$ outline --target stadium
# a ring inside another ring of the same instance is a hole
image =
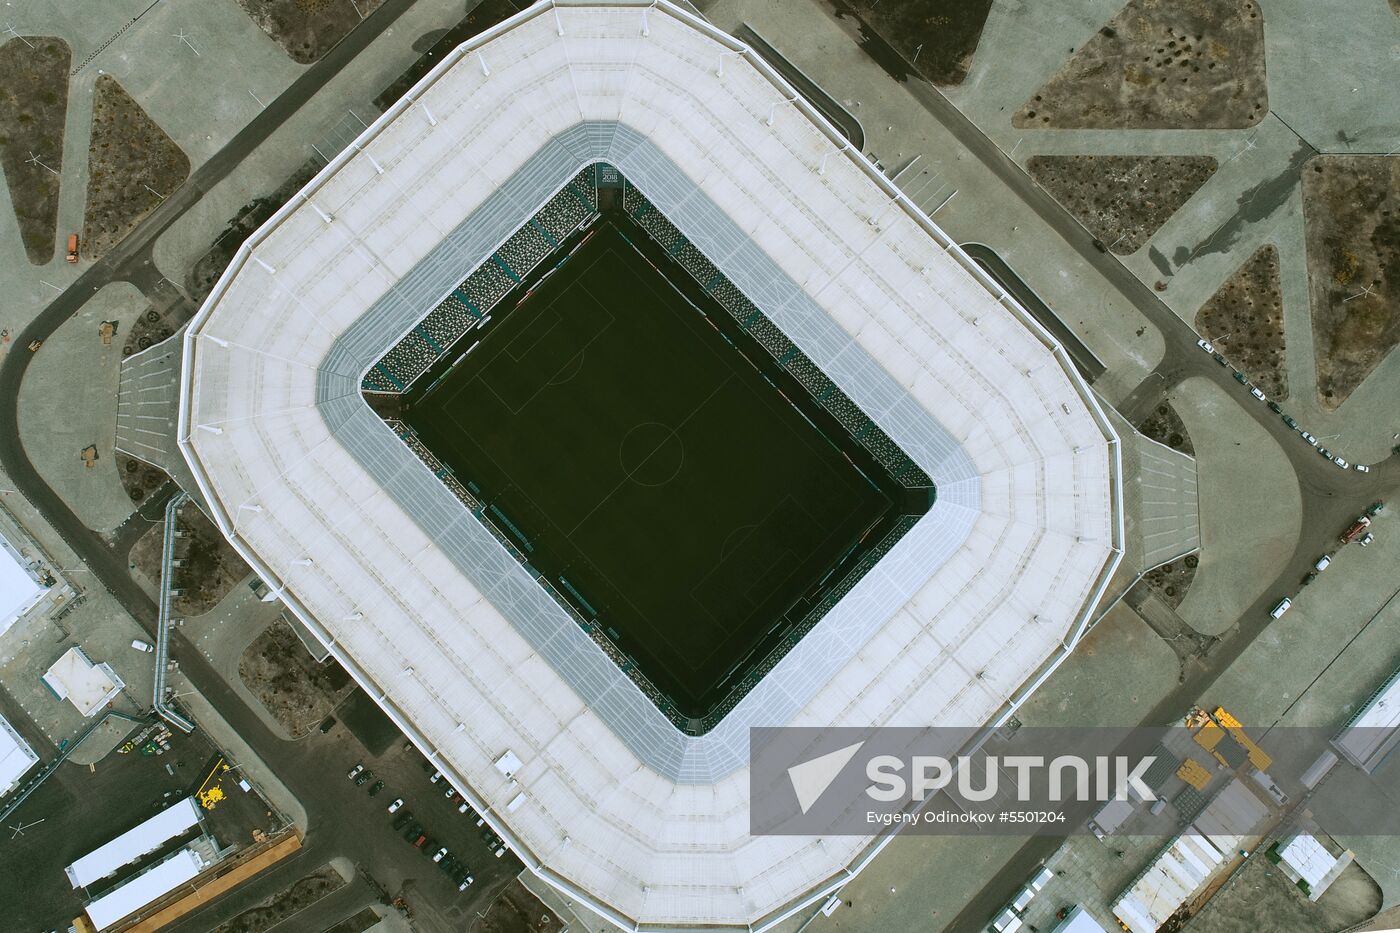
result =
[[[767,928],[847,881],[889,838],[750,835],[748,747],[751,726],[992,725],[1006,720],[1076,645],[1123,556],[1123,487],[1119,437],[1057,343],[760,57],[684,9],[666,2],[540,3],[503,22],[452,53],[245,243],[184,335],[178,443],[211,514],[238,551],[540,878],[624,929]]]

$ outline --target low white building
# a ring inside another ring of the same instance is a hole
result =
[[[1311,901],[1317,901],[1353,860],[1353,853],[1348,849],[1337,856],[1313,835],[1306,833],[1297,833],[1277,850],[1280,868],[1286,876],[1296,883]]]
[[[95,929],[100,931],[113,926],[170,893],[194,878],[211,863],[192,846],[180,849],[152,867],[117,886],[87,905],[86,912]]]
[[[124,866],[130,865],[199,825],[200,812],[193,797],[187,797],[83,856],[64,869],[73,888],[87,887],[104,878],[111,876]]]
[[[86,717],[92,717],[103,709],[126,685],[107,663],[95,663],[89,659],[81,647],[75,646],[64,653],[42,676],[42,680],[58,699],[67,700]]]
[[[0,535],[0,634],[2,634],[40,600],[45,590],[30,567],[28,562],[10,542]]]
[[[7,720],[0,716],[0,796],[7,794],[19,783],[21,779],[39,760],[38,756]]]

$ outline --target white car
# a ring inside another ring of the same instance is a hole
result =
[[[1349,462],[1340,457],[1334,457],[1333,462],[1338,466],[1344,469],[1348,469],[1350,466]]]
[[[405,802],[403,798],[396,798],[387,808],[388,813],[392,814],[398,811],[403,806]]]
[[[1314,563],[1314,570],[1318,572],[1324,571],[1331,564],[1331,559],[1329,555],[1323,555]]]
[[[458,812],[461,814],[466,814],[470,812],[471,808],[469,804],[464,801],[458,807]]]
[[[132,648],[144,653],[150,653],[154,650],[153,646],[149,643],[139,639],[134,639],[131,643]]]
[[[1266,396],[1258,387],[1251,387],[1250,392],[1255,398],[1261,401],[1266,401]]]
[[[442,772],[435,770],[430,778],[430,783],[436,784],[440,780],[443,778]]]
[[[1363,547],[1369,546],[1374,540],[1374,536],[1372,533],[1368,533],[1359,539],[1358,543]]]
[[[1314,447],[1318,447],[1318,441],[1314,436],[1307,432],[1301,432],[1302,439]]]
[[[352,781],[364,771],[364,765],[361,763],[354,766],[348,774],[347,777]]]
[[[1283,598],[1270,612],[1271,619],[1278,619],[1290,609],[1292,604],[1291,599],[1287,598]]]
[[[434,863],[441,862],[448,852],[448,848],[444,845],[434,854],[432,859]]]
[[[461,882],[458,887],[459,892],[465,891],[474,881],[474,877],[469,874]]]
[[[1355,470],[1361,472],[1366,473],[1370,472],[1371,468],[1369,466],[1360,464],[1356,464],[1354,467]]]
[[[1214,350],[1213,344],[1203,339],[1197,339],[1197,346],[1204,350],[1206,352],[1211,354]]]

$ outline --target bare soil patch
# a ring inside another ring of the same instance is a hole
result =
[[[287,623],[280,618],[249,645],[239,662],[240,677],[273,717],[296,739],[307,734],[321,721],[354,689],[354,683],[340,666],[332,661],[322,664],[315,661]]]
[[[1304,209],[1312,316],[1320,401],[1327,408],[1338,408],[1400,341],[1400,159],[1377,156],[1328,156],[1311,159],[1303,174]]]
[[[1285,339],[1282,311],[1278,253],[1273,245],[1259,249],[1199,310],[1196,317],[1196,329],[1211,341],[1225,341],[1216,349],[1224,354],[1272,399],[1282,401],[1288,397],[1285,363]]]
[[[1032,157],[1026,165],[1030,175],[1114,254],[1128,255],[1143,247],[1171,216],[1211,177],[1217,168],[1217,161],[1211,156],[1181,156],[1041,155]]]
[[[1136,426],[1137,430],[1150,439],[1188,455],[1194,456],[1194,448],[1184,424],[1175,409],[1168,402],[1162,402],[1149,416]]]
[[[65,127],[71,51],[63,40],[53,37],[14,38],[0,46],[0,160],[27,257],[32,264],[45,264],[54,257],[59,189]],[[36,157],[43,165],[30,160]]]
[[[83,233],[84,251],[93,259],[103,255],[130,232],[165,197],[186,180],[190,172],[189,158],[110,75],[101,75],[96,82],[89,153],[89,175]]]
[[[1028,128],[1239,128],[1258,124],[1268,112],[1262,17],[1259,5],[1251,0],[1133,0],[1068,60],[1013,117],[1013,126]]]
[[[1174,610],[1178,608],[1185,597],[1194,578],[1199,562],[1199,557],[1193,553],[1154,569],[1145,575],[1144,580],[1151,590]]]
[[[518,881],[514,880],[491,905],[474,929],[479,933],[553,933],[562,929],[562,924],[553,913]]]
[[[180,591],[171,602],[173,610],[183,616],[197,616],[209,611],[239,582],[252,572],[207,516],[194,503],[186,503],[178,514],[178,528],[184,535],[177,541],[174,556],[181,563],[174,568],[173,583]],[[131,548],[130,559],[147,578],[158,583],[161,579],[160,563],[163,538],[163,524],[155,524]],[[141,463],[128,458],[127,462]]]
[[[311,180],[324,164],[314,159],[305,163],[273,192],[244,205],[210,246],[206,254],[196,262],[187,275],[186,290],[195,307],[207,298],[215,283],[225,270],[244,241]]]
[[[837,0],[837,13],[854,13],[921,75],[931,82],[940,85],[958,85],[965,79],[991,7],[991,0]]]
[[[240,5],[262,31],[279,44],[293,61],[302,64],[314,63],[339,42],[366,17],[380,6],[384,0],[239,0]]]
[[[293,883],[292,885],[216,928],[215,933],[263,933],[344,886],[347,882],[329,865]]]

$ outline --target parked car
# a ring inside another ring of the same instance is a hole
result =
[[[444,793],[444,797],[450,800],[456,799],[460,799],[460,798],[455,788],[449,787]]]
[[[1297,422],[1289,416],[1283,414],[1282,419],[1285,424],[1292,429],[1297,430],[1298,426]]]
[[[1292,603],[1290,598],[1284,597],[1270,612],[1271,618],[1277,620],[1291,608]]]
[[[1367,533],[1358,540],[1359,546],[1365,547],[1369,546],[1374,540],[1374,535],[1371,533]]]
[[[448,849],[446,846],[442,846],[433,854],[433,861],[436,863],[441,862],[448,853]]]
[[[374,797],[383,790],[385,785],[383,780],[377,780],[369,789],[368,794],[370,797]]]
[[[427,852],[431,847],[432,840],[425,835],[420,835],[413,843],[414,847]]]
[[[1327,448],[1323,448],[1319,447],[1318,451],[1320,455],[1329,460],[1333,460],[1333,455]]]
[[[1331,564],[1331,559],[1329,555],[1324,554],[1314,563],[1314,569],[1319,572],[1324,571]]]
[[[414,820],[403,833],[405,840],[412,843],[423,835],[423,826]]]
[[[139,639],[134,639],[131,643],[132,648],[144,653],[150,653],[154,650],[153,646],[149,643]]]
[[[1248,378],[1242,373],[1237,371],[1233,373],[1233,378],[1242,385],[1248,385]]]
[[[1302,439],[1314,447],[1318,446],[1317,438],[1305,431],[1301,433]]]
[[[1212,353],[1214,349],[1213,345],[1204,339],[1198,339],[1196,343],[1198,347],[1199,347],[1208,353]]]
[[[1267,401],[1267,407],[1276,414],[1282,414],[1281,406],[1277,403],[1273,401]]]
[[[1371,468],[1369,466],[1361,464],[1357,464],[1353,467],[1356,471],[1365,473],[1370,472]]]
[[[458,888],[459,892],[464,891],[474,882],[474,878],[470,873],[462,872],[458,878]]]
[[[394,819],[391,825],[393,829],[397,831],[405,828],[412,819],[412,813],[405,810]],[[400,799],[399,803],[403,803]]]
[[[443,778],[442,772],[438,770],[434,770],[430,778],[430,783],[436,784],[437,782]]]
[[[374,776],[372,770],[362,770],[359,775],[359,776],[354,779],[355,786],[362,786],[371,780]]]
[[[1266,395],[1257,387],[1251,387],[1250,392],[1255,398],[1261,401],[1266,401]]]
[[[503,857],[507,850],[507,848],[503,842],[499,842],[491,847],[495,857],[499,858]]]
[[[1218,352],[1214,352],[1212,355],[1216,362],[1222,366],[1227,366],[1228,364],[1226,358]]]
[[[354,766],[348,774],[348,778],[353,781],[364,771],[364,765],[360,763]]]
[[[328,716],[320,723],[319,730],[322,735],[328,733],[335,724],[336,720],[334,716]]]
[[[462,814],[467,814],[473,811],[470,806],[467,802],[463,801],[458,807],[458,812]]]
[[[1374,517],[1384,510],[1384,504],[1382,501],[1378,501],[1372,504],[1366,511],[1367,516]]]
[[[396,812],[403,807],[405,800],[400,797],[391,802],[387,809],[391,814]]]
[[[1335,464],[1343,469],[1348,469],[1350,466],[1349,462],[1339,456],[1332,458]]]

